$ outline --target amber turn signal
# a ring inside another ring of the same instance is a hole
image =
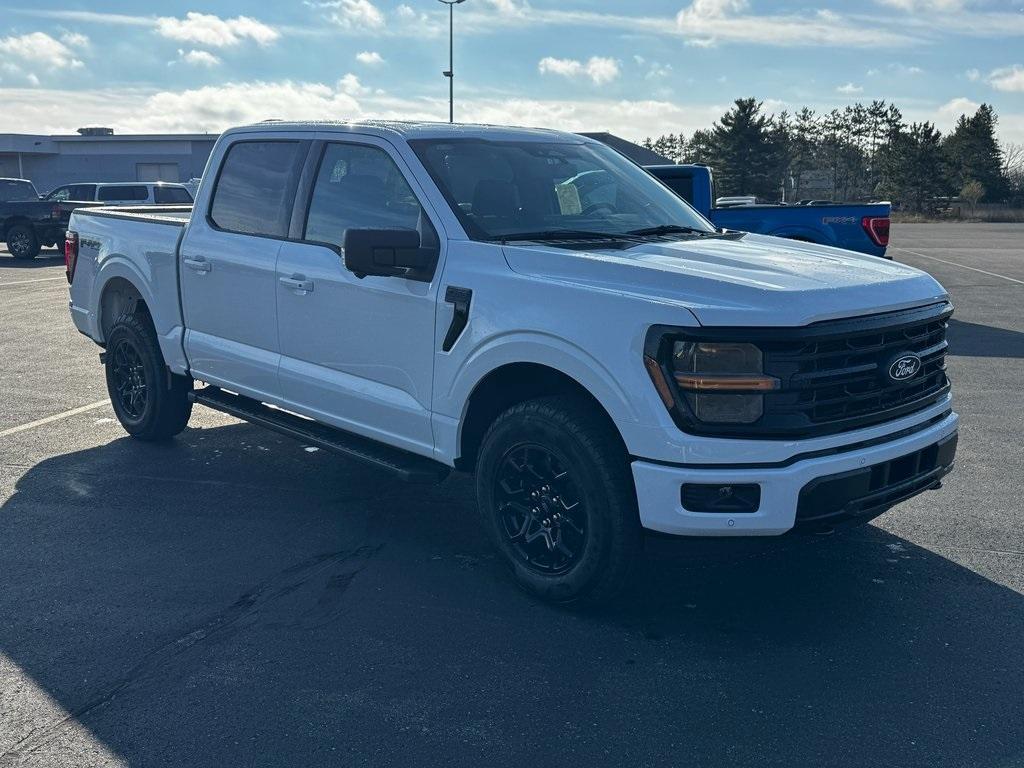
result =
[[[697,391],[736,392],[754,392],[776,390],[779,386],[779,380],[771,376],[743,375],[705,375],[689,373],[675,373],[675,379],[677,384],[684,389]]]

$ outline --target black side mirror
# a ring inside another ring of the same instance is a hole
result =
[[[368,275],[403,277],[416,280],[428,281],[432,278],[439,251],[437,247],[422,247],[419,231],[410,229],[370,229],[348,228],[343,240],[344,265],[360,279]]]

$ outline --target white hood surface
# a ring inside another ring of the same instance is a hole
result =
[[[620,250],[572,250],[541,245],[504,247],[510,269],[522,274],[677,303],[689,309],[703,326],[800,326],[829,319],[879,313],[928,304],[946,298],[946,291],[925,272],[877,257],[811,244],[749,233],[741,238],[693,238],[670,242],[648,241]]]

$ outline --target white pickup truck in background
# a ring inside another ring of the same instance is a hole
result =
[[[546,599],[564,603],[596,603],[619,591],[640,553],[644,528],[670,534],[705,536],[776,535],[869,520],[908,497],[937,486],[953,465],[958,423],[945,373],[947,294],[931,277],[913,268],[828,247],[717,229],[648,173],[600,143],[564,132],[463,125],[369,122],[365,123],[271,123],[232,129],[218,139],[193,208],[81,209],[72,214],[66,249],[72,318],[79,329],[100,344],[113,408],[128,433],[147,440],[170,438],[185,428],[196,402],[379,466],[409,480],[439,482],[452,468],[475,472],[479,505],[487,529],[523,586]]]

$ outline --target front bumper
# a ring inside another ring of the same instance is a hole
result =
[[[785,466],[745,466],[707,468],[659,464],[638,460],[632,464],[641,522],[645,528],[669,534],[699,536],[780,535],[796,527],[800,510],[799,527],[826,527],[843,522],[870,519],[895,504],[937,485],[941,477],[951,469],[959,418],[954,412],[944,418],[909,435],[867,447],[798,461]],[[760,504],[755,512],[695,512],[682,507],[681,492],[682,484],[760,485]],[[928,465],[934,458],[935,466]]]

